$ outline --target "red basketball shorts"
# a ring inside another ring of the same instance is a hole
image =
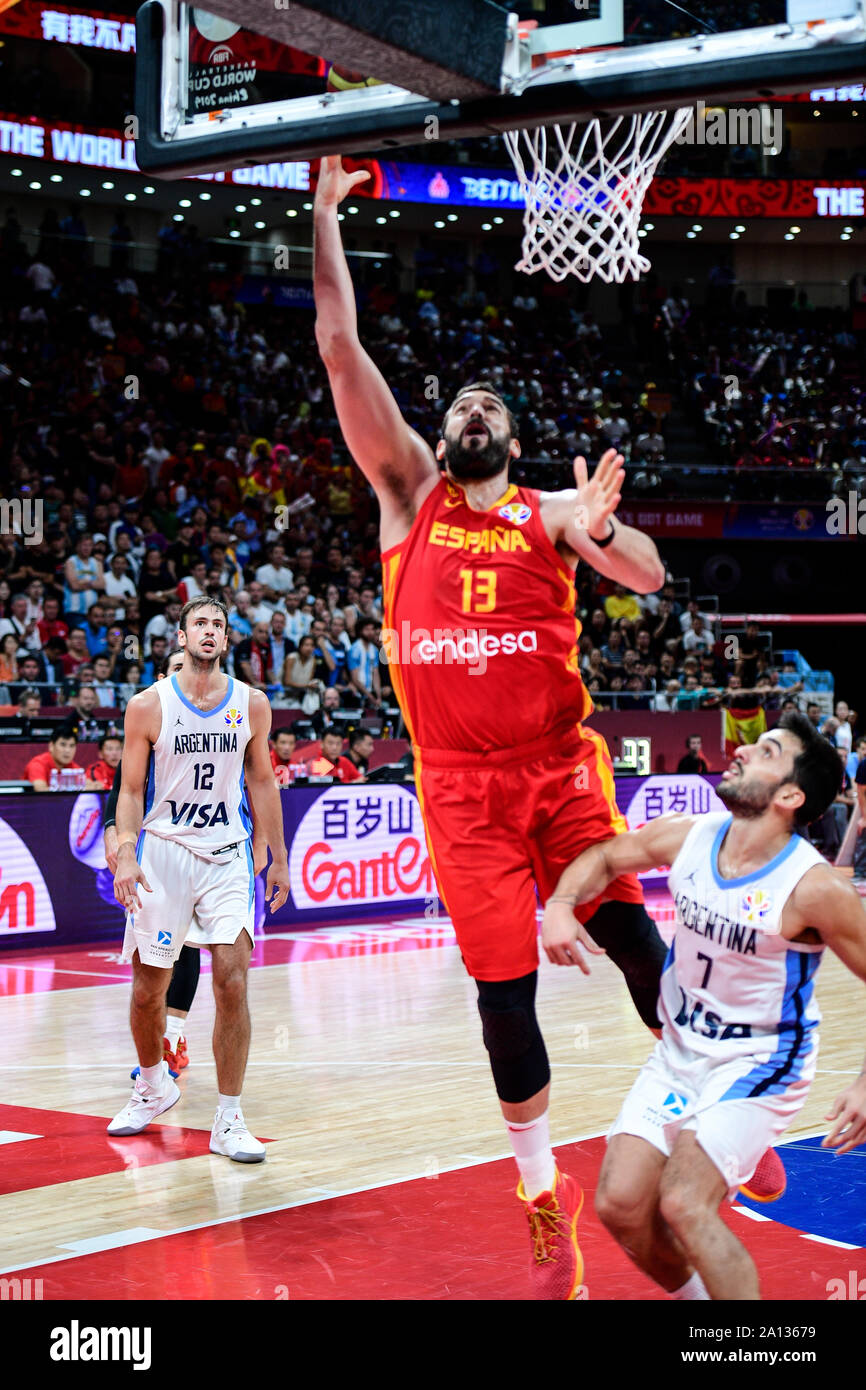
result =
[[[478,754],[416,749],[416,780],[429,849],[440,894],[453,923],[466,968],[475,979],[494,981],[518,978],[538,968],[537,891],[543,905],[553,891],[563,870],[580,852],[629,828],[615,804],[613,767],[603,737],[579,725],[566,736],[549,737],[521,747]],[[609,883],[603,898],[642,903],[642,889],[634,874],[623,875]],[[601,896],[576,910],[582,922],[590,919],[602,900]]]

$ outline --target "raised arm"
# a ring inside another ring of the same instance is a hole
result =
[[[590,482],[585,459],[578,456],[574,462],[577,489],[542,495],[545,525],[554,544],[564,545],[606,577],[638,593],[653,593],[665,583],[665,570],[654,543],[648,535],[615,519],[614,514],[621,499],[620,489],[624,476],[622,456],[611,448],[603,455]]]
[[[647,871],[673,862],[694,822],[695,817],[676,814],[655,818],[639,829],[614,836],[582,853],[565,869],[545,907],[542,934],[544,947],[550,960],[559,965],[578,965],[585,973],[589,973],[575,944],[579,938],[591,950],[593,945],[574,916],[574,908],[601,895],[612,880],[623,873]]]
[[[316,309],[316,340],[329,377],[340,426],[350,452],[375,491],[380,502],[382,539],[384,548],[403,540],[419,506],[439,478],[439,470],[432,452],[423,439],[405,423],[390,388],[358,339],[355,293],[342,244],[337,212],[340,203],[368,174],[362,170],[352,174],[344,172],[339,155],[323,158],[314,205],[314,290]]]

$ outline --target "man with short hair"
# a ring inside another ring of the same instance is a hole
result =
[[[374,748],[374,739],[369,730],[359,727],[350,734],[348,753],[341,758],[338,767],[344,764],[350,764],[355,774],[353,776],[346,767],[343,778],[344,781],[357,780],[365,781],[369,766],[369,761]]]
[[[234,663],[241,679],[254,689],[264,691],[274,683],[269,627],[266,621],[259,621],[254,624],[251,638],[240,643],[234,648]]]
[[[207,564],[204,559],[196,559],[192,565],[189,574],[182,578],[177,588],[177,596],[180,601],[181,606],[193,598],[204,595],[207,576]]]
[[[292,570],[285,564],[286,554],[282,541],[275,541],[269,549],[269,562],[258,567],[255,572],[255,581],[261,585],[263,594],[262,602],[272,609],[276,609],[281,605],[285,595],[293,588],[294,580]]]
[[[92,660],[96,654],[104,649],[107,632],[107,626],[105,620],[105,612],[102,602],[100,601],[91,605],[88,611],[84,629],[89,656]]]
[[[162,635],[154,635],[151,639],[149,658],[145,661],[142,670],[142,684],[147,686],[152,684],[157,678],[168,651],[168,639]]]
[[[44,680],[45,676],[39,659],[35,653],[30,653],[18,658],[18,672],[21,684],[13,683],[9,686],[10,702],[17,702],[25,690],[31,692],[33,687],[39,682]],[[42,703],[51,705],[53,698],[53,692],[45,691]]]
[[[271,617],[269,637],[271,658],[270,663],[274,676],[275,681],[281,681],[286,658],[294,648],[291,642],[286,635],[286,613],[280,609],[275,609]]]
[[[270,709],[266,697],[225,674],[219,665],[228,648],[227,613],[222,602],[199,597],[183,607],[179,638],[185,661],[179,673],[133,696],[126,709],[122,780],[117,806],[117,864],[114,895],[128,913],[122,958],[133,961],[131,1024],[141,1069],[131,1099],[107,1127],[112,1136],[137,1135],[181,1098],[164,1060],[165,998],[173,966],[186,939],[211,949],[216,1018],[213,1041],[219,1095],[209,1150],[246,1164],[265,1160],[265,1146],[249,1132],[240,1105],[251,1034],[245,988],[254,932],[254,862],[250,800],[263,840],[272,854],[265,894],[273,912],[283,905],[290,889],[280,803],[269,756]],[[192,804],[192,813],[177,813],[183,805]],[[201,750],[206,738],[210,745],[203,761]]]
[[[286,637],[293,643],[295,648],[299,647],[301,638],[309,633],[313,616],[303,608],[301,601],[301,596],[295,589],[286,593],[284,601],[286,612]]]
[[[379,649],[375,642],[376,622],[371,618],[362,618],[356,626],[357,638],[350,646],[346,659],[346,667],[350,687],[358,693],[366,704],[377,706],[381,704],[382,690],[379,668],[380,656]]]
[[[840,768],[836,753],[801,714],[789,714],[755,743],[738,747],[716,791],[727,810],[703,815],[666,815],[584,851],[564,870],[544,911],[543,944],[551,963],[584,969],[574,907],[599,895],[616,874],[671,866],[669,884],[677,918],[660,992],[661,1039],[641,1071],[610,1130],[596,1195],[596,1213],[633,1262],[677,1301],[760,1299],[759,1281],[753,1259],[720,1213],[722,1203],[748,1188],[762,1156],[799,1114],[816,1071],[819,1015],[812,983],[827,945],[860,980],[866,980],[866,916],[855,888],[795,832],[822,814],[839,788]],[[833,1105],[823,1147],[847,1154],[866,1140],[866,1066]]]
[[[311,776],[328,776],[340,781],[349,780],[357,780],[358,775],[357,770],[353,768],[348,777],[340,766],[343,761],[342,753],[344,740],[342,732],[335,730],[327,730],[322,734],[318,756],[313,749],[313,759],[310,765]]]
[[[41,697],[38,691],[33,689],[26,689],[19,695],[15,715],[22,719],[33,719],[39,717],[41,706]]]
[[[28,618],[29,601],[26,594],[18,593],[11,598],[9,608],[9,617],[0,620],[0,641],[7,633],[17,636],[20,646],[36,652],[42,646],[36,618]]]
[[[683,650],[688,653],[707,653],[711,652],[714,640],[712,634],[707,629],[702,615],[696,612],[690,626],[684,633],[682,641]]]
[[[67,639],[69,632],[69,627],[60,617],[60,602],[56,597],[49,595],[43,600],[43,615],[37,624],[40,641],[43,648],[54,638]]]
[[[111,679],[111,659],[107,652],[97,654],[94,658],[93,663],[94,680],[92,688],[96,694],[98,706],[112,708],[117,705],[117,697],[114,684]]]
[[[271,761],[278,787],[290,786],[297,776],[305,774],[306,768],[303,763],[295,761],[297,739],[294,730],[290,727],[284,727],[275,731],[272,736],[272,746],[270,750]]]
[[[105,597],[114,605],[113,616],[115,621],[122,621],[125,616],[128,602],[137,598],[137,589],[130,575],[130,565],[128,556],[117,550],[110,558],[108,571],[105,576]]]
[[[264,586],[255,579],[247,585],[250,601],[249,619],[253,624],[260,623],[269,624],[273,610],[264,601]]]
[[[152,617],[145,628],[143,645],[145,658],[149,655],[151,642],[155,636],[160,636],[165,638],[168,650],[175,646],[179,629],[179,620],[182,604],[179,599],[173,598],[166,605],[164,612],[159,613]]]
[[[73,785],[68,789],[101,790],[98,783],[89,779],[82,766],[75,761],[78,740],[72,724],[64,723],[55,730],[50,740],[46,751],[33,757],[27,764],[25,776],[32,783],[34,791],[41,792],[56,790],[62,774],[67,773]],[[80,774],[77,778],[72,774]]]
[[[709,771],[708,764],[702,753],[702,739],[700,735],[689,735],[686,740],[686,753],[679,761],[676,769],[678,774],[694,774],[706,776]]]
[[[116,770],[121,760],[123,747],[122,737],[115,732],[111,731],[102,735],[99,741],[100,758],[87,769],[87,776],[91,782],[96,783],[101,790],[110,792],[113,786]]]

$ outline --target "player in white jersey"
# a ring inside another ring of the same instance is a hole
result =
[[[719,1216],[719,1205],[749,1179],[763,1151],[777,1140],[802,1107],[815,1071],[820,1014],[812,996],[814,979],[824,946],[830,946],[855,975],[866,981],[866,913],[854,887],[795,832],[824,813],[840,786],[838,754],[801,713],[790,713],[752,745],[738,749],[717,790],[730,812],[696,817],[668,815],[588,850],[567,867],[544,913],[543,942],[551,962],[587,968],[577,941],[594,951],[572,913],[575,905],[596,897],[615,875],[668,865],[677,921],[660,989],[661,1040],[641,1071],[610,1133],[596,1198],[597,1213],[634,1262],[676,1299],[759,1299],[758,1275],[749,1253]],[[824,1145],[847,1153],[866,1139],[866,1064],[858,1079],[835,1101]]]
[[[130,1020],[141,1069],[131,1100],[107,1127],[112,1135],[137,1134],[181,1097],[162,1059],[166,993],[172,967],[194,920],[197,944],[211,947],[216,1018],[212,1040],[220,1095],[209,1149],[241,1162],[262,1162],[265,1148],[246,1128],[240,1100],[251,1028],[246,999],[246,975],[253,942],[254,873],[249,792],[259,830],[272,855],[265,894],[273,912],[287,899],[289,881],[280,802],[269,754],[270,706],[265,694],[223,674],[219,663],[227,648],[227,612],[222,602],[202,596],[184,605],[177,642],[185,656],[181,672],[133,697],[126,709],[122,783],[117,806],[118,859],[114,894],[128,912],[124,951],[134,970]]]

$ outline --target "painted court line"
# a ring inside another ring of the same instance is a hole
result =
[[[309,1195],[297,1200],[263,1208],[210,1219],[184,1226],[168,1228],[149,1235],[145,1239],[172,1236],[290,1210],[296,1208],[424,1179],[429,1176],[425,1170],[391,1179],[340,1190],[309,1188],[305,1190]],[[86,1250],[64,1248],[65,1253],[34,1260],[0,1269],[0,1277],[21,1270],[60,1262],[90,1253]],[[500,1161],[514,1156],[510,1149],[506,1152],[479,1159],[470,1163],[456,1163],[439,1167],[440,1174]],[[564,1139],[554,1144],[554,1148],[580,1143],[603,1136],[605,1130]],[[96,1239],[109,1240],[111,1236],[107,1235]],[[88,1243],[84,1241],[74,1242],[76,1246]]]
[[[800,1233],[802,1239],[808,1240],[817,1243],[831,1246],[854,1251],[862,1249],[863,1247],[818,1235],[806,1233]]]
[[[178,1235],[271,1214],[420,1180],[429,1177],[428,1172],[422,1171],[386,1180],[345,1189],[307,1188],[303,1196],[294,1201],[162,1230],[140,1228],[148,1233],[140,1238],[144,1241]],[[79,1248],[91,1244],[87,1238],[69,1247],[58,1247],[65,1252],[0,1269],[0,1276],[64,1261],[91,1253],[90,1249]],[[437,1170],[441,1173],[452,1172],[501,1161],[514,1156],[509,1150],[496,1154],[442,1166]],[[605,1136],[606,1128],[559,1140],[553,1145],[555,1149],[584,1142]],[[764,1223],[774,1219],[744,1207],[735,1206],[731,1209],[739,1211],[749,1219]],[[130,1232],[117,1232],[90,1239],[98,1241],[112,1241],[123,1235],[120,1245],[137,1243],[128,1239]],[[858,1251],[862,1247],[804,1234],[803,1238]],[[785,1142],[792,1143],[805,1136],[796,1136]],[[100,1249],[109,1249],[111,1245],[100,1245]],[[776,1148],[786,1147],[784,1142]]]
[[[162,1231],[154,1228],[139,1227],[61,1244],[58,1248],[69,1252],[75,1256],[82,1256],[118,1248],[159,1238],[166,1234]]]

